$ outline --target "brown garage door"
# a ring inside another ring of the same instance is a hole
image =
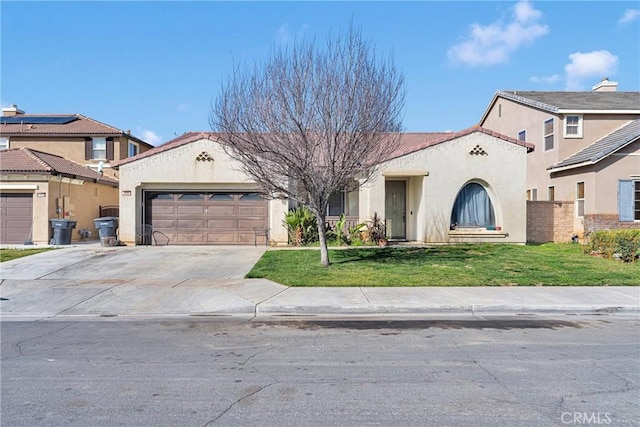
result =
[[[0,243],[24,244],[26,241],[31,239],[32,208],[33,204],[32,198],[32,194],[21,194],[1,193],[0,198],[1,230]]]
[[[268,201],[255,192],[239,193],[169,192],[147,192],[146,197],[146,222],[152,225],[154,231],[162,232],[170,239],[169,244],[187,245],[192,244],[227,244],[231,245],[254,244],[254,227],[265,228],[268,222]],[[260,236],[258,243],[265,243],[265,236]]]

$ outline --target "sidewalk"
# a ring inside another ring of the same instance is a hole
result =
[[[360,316],[497,315],[524,315],[595,314],[640,315],[640,287],[599,286],[595,287],[402,287],[317,288],[288,287],[263,279],[243,279],[245,275],[266,249],[250,247],[152,247],[101,248],[97,245],[84,245],[22,258],[0,264],[0,319],[6,320],[92,318],[130,318],[189,316],[231,316],[247,318],[261,318],[291,316],[339,317]]]

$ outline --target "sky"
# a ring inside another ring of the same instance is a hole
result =
[[[461,131],[478,123],[497,90],[588,91],[603,78],[618,82],[618,91],[640,91],[640,1],[364,1],[280,2],[156,1],[0,1],[0,104],[4,107],[14,104],[29,114],[81,114],[123,130],[156,146],[190,131],[210,131],[208,119],[212,101],[216,99],[222,81],[238,66],[263,61],[275,50],[292,46],[303,38],[320,41],[352,23],[374,45],[378,55],[392,59],[405,76],[406,99],[402,129],[407,132]]]

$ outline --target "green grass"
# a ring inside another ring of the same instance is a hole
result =
[[[393,247],[381,248],[354,248],[328,251],[332,265],[324,268],[320,263],[319,250],[268,250],[246,277],[251,278],[264,278],[290,286],[501,286],[570,285],[574,286],[591,285],[640,285],[640,263],[628,263],[586,255],[580,245],[550,243],[541,245],[457,245],[426,248]]]
[[[57,248],[40,248],[38,249],[0,249],[0,262],[8,261],[26,256],[32,255],[46,251],[55,249]]]

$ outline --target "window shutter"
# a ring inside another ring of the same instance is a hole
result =
[[[93,151],[92,142],[92,138],[88,137],[85,137],[85,160],[91,160],[93,156],[92,157]]]
[[[106,156],[107,160],[114,160],[114,141],[112,137],[108,137],[107,139],[106,137]]]
[[[618,180],[618,202],[619,222],[628,221],[630,222],[634,220],[633,199],[633,189],[634,189],[632,180]]]

